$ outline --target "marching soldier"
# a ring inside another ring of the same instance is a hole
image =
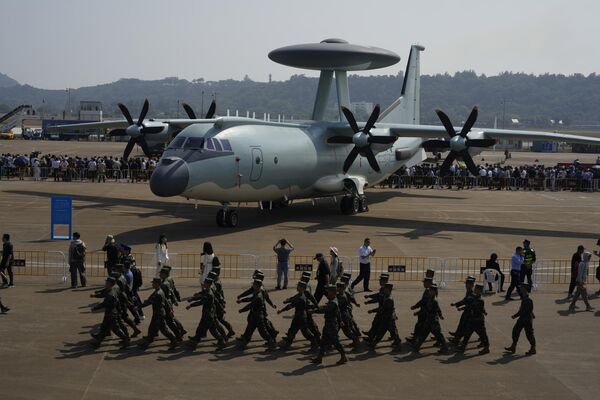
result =
[[[174,348],[180,341],[175,336],[167,327],[166,320],[166,308],[165,304],[167,301],[166,297],[162,289],[163,281],[158,277],[152,279],[152,286],[154,291],[147,300],[142,303],[141,307],[143,308],[152,305],[153,314],[148,329],[148,334],[144,337],[139,345],[140,348],[145,349],[153,342],[155,337],[157,337],[159,332],[169,339],[170,343],[169,349]]]
[[[375,349],[376,345],[381,341],[386,332],[389,332],[393,340],[392,347],[394,351],[400,351],[401,347],[401,341],[398,333],[396,324],[397,316],[395,312],[394,300],[391,295],[393,288],[393,284],[385,282],[378,308],[370,310],[367,313],[376,313],[374,320],[377,320],[371,335],[369,338],[371,348]]]
[[[433,278],[427,275],[423,280],[424,291],[420,300],[420,301],[411,307],[411,310],[419,309],[420,310],[414,314],[417,316],[417,321],[414,328],[413,332],[412,337],[407,337],[406,339],[409,343],[414,344],[420,331],[422,331],[424,326],[425,320],[425,311],[423,307],[429,296],[430,291],[429,290],[433,284]]]
[[[119,307],[121,311],[121,321],[123,322],[133,329],[133,333],[130,338],[136,338],[141,332],[137,326],[135,321],[140,321],[138,314],[133,305],[133,299],[130,287],[129,287],[126,279],[123,274],[123,265],[118,263],[111,274],[116,280],[116,284],[115,289],[117,292],[119,300]],[[134,318],[133,320],[129,317],[128,310]]]
[[[518,312],[511,317],[513,319],[517,319],[512,331],[512,345],[504,349],[507,351],[514,354],[516,351],[516,347],[522,330],[524,329],[527,339],[530,344],[530,350],[525,353],[528,355],[532,355],[536,354],[536,340],[534,335],[533,322],[535,316],[533,312],[533,302],[529,295],[530,290],[530,286],[526,284],[520,284],[521,294],[521,304]]]
[[[262,288],[262,280],[256,279],[253,282],[253,295],[238,300],[237,304],[244,302],[249,303],[238,311],[241,313],[249,310],[247,321],[248,323],[245,331],[239,339],[238,337],[239,344],[242,349],[249,343],[255,330],[258,329],[260,335],[267,343],[268,348],[271,349],[275,347],[275,338],[270,333],[266,325],[265,304],[265,300]]]
[[[373,304],[377,303],[380,307],[383,303],[384,297],[384,288],[389,279],[389,274],[385,273],[381,273],[379,279],[379,283],[380,287],[378,292],[366,295],[365,296],[366,299],[365,304]],[[378,314],[377,313],[372,322],[371,327],[368,331],[363,332],[371,341],[372,336],[379,322]]]
[[[103,301],[92,308],[93,312],[104,308],[104,317],[100,327],[100,332],[90,335],[94,338],[93,345],[97,348],[106,336],[113,332],[121,339],[122,348],[128,347],[130,340],[127,332],[123,330],[122,323],[119,323],[121,312],[119,307],[118,292],[114,289],[116,285],[116,278],[109,276],[105,282],[105,290],[99,294],[91,294],[90,297],[104,297]]]
[[[437,343],[439,343],[441,347],[438,353],[442,354],[447,352],[448,349],[446,341],[441,331],[439,320],[444,318],[436,298],[437,296],[437,285],[433,282],[427,290],[428,292],[423,304],[421,304],[421,310],[416,315],[423,311],[423,321],[419,331],[414,332],[416,337],[414,344],[414,352],[418,354],[422,344],[431,332],[435,338]]]
[[[489,341],[485,325],[485,316],[486,314],[484,301],[481,297],[483,286],[482,284],[477,284],[474,291],[465,303],[464,307],[465,307],[463,314],[467,314],[466,324],[464,333],[464,337],[461,345],[457,348],[457,352],[463,353],[473,332],[477,333],[481,342],[480,347],[483,347],[479,352],[480,355],[487,354],[490,352],[489,347]]]
[[[310,306],[310,303],[305,294],[306,288],[306,282],[300,281],[297,286],[297,294],[283,302],[288,305],[277,311],[278,315],[293,308],[295,311],[289,330],[279,345],[282,350],[288,350],[291,346],[296,334],[300,330],[305,338],[311,342],[311,347],[316,349],[318,343],[316,337],[311,332],[308,327],[308,310]]]
[[[458,325],[455,331],[448,333],[454,338],[450,339],[450,343],[458,344],[460,343],[460,339],[464,336],[467,325],[469,314],[466,309],[463,309]],[[473,294],[473,290],[475,279],[473,276],[469,276],[466,278],[465,285],[466,292],[463,299],[455,303],[453,303],[450,305],[458,309],[465,306],[470,300]]]
[[[352,325],[352,329],[360,339],[361,332],[353,316],[353,307],[355,306],[360,308],[360,304],[357,301],[353,291],[351,288],[351,273],[343,273],[340,279],[340,281],[344,284],[345,288],[344,292],[349,300],[348,305],[348,310],[350,319],[349,320]]]
[[[358,348],[360,345],[360,331],[354,329],[355,324],[352,316],[350,299],[346,291],[346,284],[341,281],[336,284],[337,296],[336,294],[342,325],[341,323],[341,328],[344,333],[352,342],[351,347]]]
[[[179,320],[175,316],[173,307],[178,305],[180,298],[179,293],[175,287],[174,282],[169,276],[170,272],[170,267],[163,267],[159,272],[159,276],[162,282],[161,287],[166,299],[165,306],[166,316],[165,316],[167,325],[177,338],[181,341],[187,332]]]
[[[261,292],[265,303],[270,305],[273,309],[277,308],[270,298],[268,292],[262,284],[264,280],[264,273],[259,270],[254,270],[252,278],[254,280],[258,280],[261,282]],[[270,334],[275,340],[279,333],[280,332],[275,329],[270,320],[268,320],[268,314],[265,306],[264,314],[266,319],[265,321],[266,327]],[[253,284],[251,287],[239,295],[238,295],[237,299],[239,300],[253,294]]]
[[[206,337],[207,332],[210,331],[213,336],[218,341],[217,348],[219,351],[225,347],[225,339],[221,332],[217,327],[216,308],[216,304],[218,301],[215,296],[215,291],[211,288],[214,282],[212,277],[207,276],[202,284],[203,288],[202,292],[201,292],[190,299],[190,304],[185,308],[188,310],[193,307],[202,306],[202,315],[194,336],[190,336],[191,347],[195,349],[202,338]]]
[[[301,282],[305,283],[306,287],[304,293],[306,297],[309,302],[308,310],[318,307],[318,303],[313,295],[311,290],[310,283],[311,273],[307,271],[304,271],[300,279]],[[312,335],[317,339],[321,337],[320,331],[317,325],[314,320],[312,313],[308,311],[307,316],[307,320],[308,328]]]
[[[329,285],[325,287],[327,299],[329,300],[327,304],[318,308],[315,312],[324,314],[325,321],[322,335],[320,343],[320,348],[318,356],[312,360],[313,363],[318,364],[322,363],[322,359],[328,346],[332,344],[339,353],[340,353],[341,357],[336,364],[343,364],[348,361],[344,349],[339,340],[338,332],[339,333],[341,318],[336,295],[336,286],[332,285]]]
[[[211,287],[215,296],[215,308],[217,325],[219,326],[220,330],[225,338],[228,339],[234,336],[235,334],[231,324],[225,320],[224,316],[225,312],[226,314],[225,307],[226,302],[222,285],[219,278],[220,276],[220,266],[213,266],[213,268],[209,274],[209,276],[213,279],[213,283]],[[223,332],[226,328],[227,333]]]

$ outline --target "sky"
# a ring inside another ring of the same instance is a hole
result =
[[[422,59],[421,73],[428,74],[473,70],[490,76],[505,71],[533,73],[588,74],[600,70],[600,54],[598,50],[600,2],[595,0],[502,0],[403,1],[353,0],[336,1],[320,0],[169,0],[1,0],[2,20],[0,27],[0,71],[22,83],[48,89],[75,88],[113,82],[121,78],[158,79],[174,76],[189,80],[200,78],[207,80],[241,79],[246,75],[256,81],[267,81],[270,73],[274,80],[284,80],[294,73],[316,77],[316,73],[275,64],[267,58],[268,51],[287,45],[316,42],[332,37],[342,38],[352,43],[380,47],[396,52],[402,59],[397,65],[380,70],[368,71],[362,74],[396,74],[404,68],[410,45],[416,43],[427,47]]]

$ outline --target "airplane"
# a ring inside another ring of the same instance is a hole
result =
[[[545,140],[600,144],[600,139],[549,132],[473,128],[479,110],[475,107],[462,127],[454,128],[446,114],[437,110],[442,126],[420,125],[420,54],[425,48],[416,44],[411,47],[400,97],[383,112],[376,106],[366,123],[358,123],[350,110],[347,71],[375,69],[395,64],[401,59],[398,55],[387,50],[350,44],[340,39],[328,39],[321,42],[283,47],[269,53],[269,59],[285,65],[321,71],[311,121],[276,122],[234,117],[221,117],[211,121],[196,121],[183,129],[167,147],[150,179],[151,192],[160,197],[180,196],[187,199],[215,201],[222,204],[215,218],[219,226],[235,227],[240,222],[236,208],[242,203],[257,202],[262,210],[289,204],[292,200],[328,197],[341,197],[340,206],[343,214],[349,215],[369,211],[365,189],[384,180],[403,166],[409,167],[426,160],[426,148],[450,150],[440,169],[445,174],[455,160],[462,159],[472,174],[478,173],[471,156],[496,143],[498,139]],[[340,113],[338,122],[325,121],[324,116],[334,76]]]
[[[204,119],[198,119],[192,107],[185,103],[181,103],[189,119],[175,119],[165,120],[145,119],[149,109],[149,101],[145,99],[137,121],[134,121],[128,108],[123,103],[118,103],[118,106],[126,120],[118,120],[65,125],[57,125],[50,128],[52,130],[83,129],[111,129],[108,133],[109,137],[124,136],[129,136],[130,138],[124,150],[123,158],[127,160],[136,144],[141,148],[144,154],[148,157],[160,156],[164,150],[165,145],[177,135],[182,129],[195,122],[200,122],[206,119],[211,119],[215,116],[216,108],[216,102],[213,100],[210,105]]]

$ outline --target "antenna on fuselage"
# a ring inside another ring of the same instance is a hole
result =
[[[350,44],[343,39],[326,39],[321,42],[289,46],[276,49],[270,52],[268,56],[272,61],[285,65],[305,69],[320,70],[320,77],[311,120],[324,120],[326,110],[333,79],[335,74],[336,87],[339,115],[339,120],[343,121],[342,107],[350,108],[350,101],[347,71],[355,71],[376,69],[390,66],[400,61],[400,57],[395,53],[384,49]]]

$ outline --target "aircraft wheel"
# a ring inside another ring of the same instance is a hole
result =
[[[232,227],[237,227],[239,220],[239,218],[236,210],[230,210],[226,213],[225,217],[227,226]]]
[[[368,204],[366,197],[367,196],[361,196],[359,200],[359,208],[360,212],[365,212],[369,211]]]
[[[341,210],[344,215],[349,215],[353,214],[353,200],[352,202],[353,197],[348,196],[344,196],[341,200],[340,202],[340,206]]]
[[[352,214],[355,214],[361,211],[360,199],[356,196],[352,196],[351,199],[351,208]]]
[[[216,222],[219,227],[223,227],[226,225],[225,222],[225,210],[223,209],[221,209],[217,212],[216,217]]]

